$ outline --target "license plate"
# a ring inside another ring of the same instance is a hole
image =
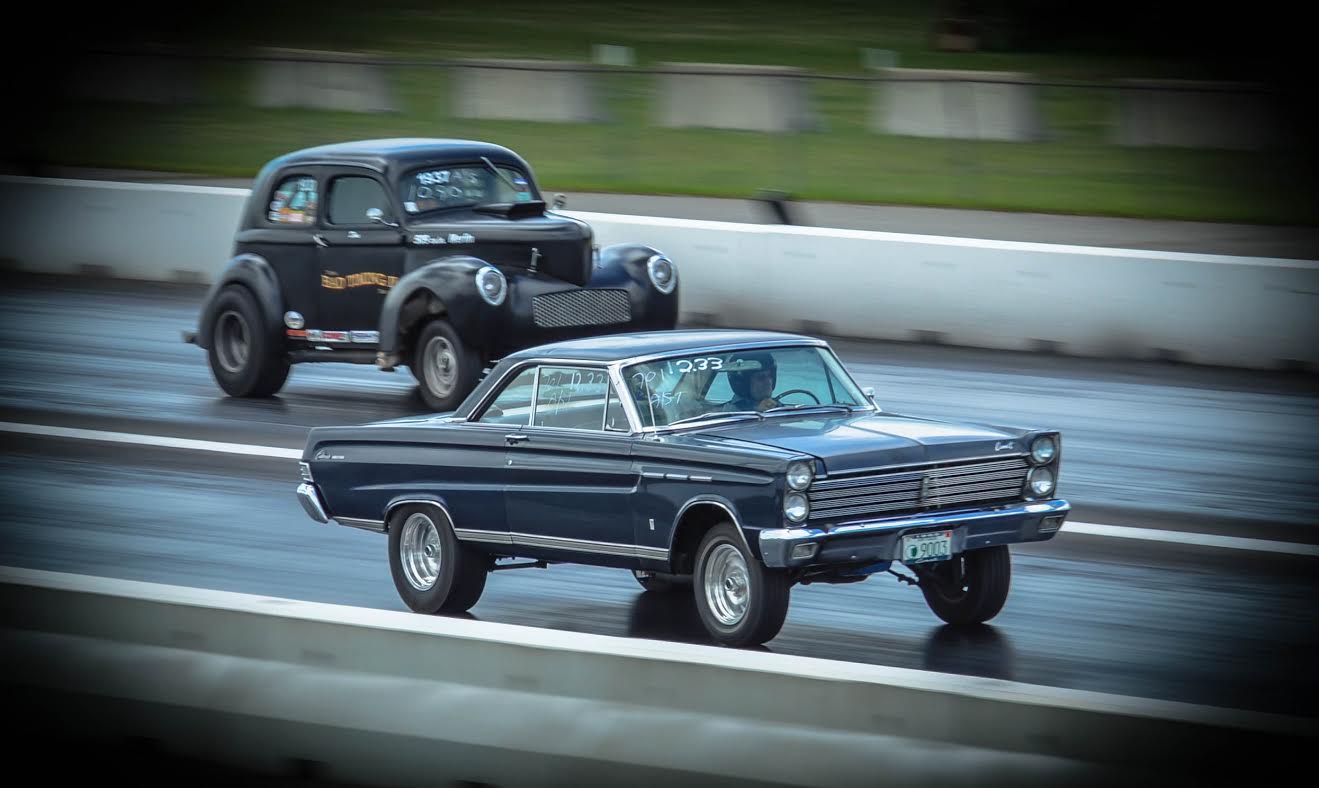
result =
[[[953,530],[941,531],[907,535],[902,538],[902,562],[908,564],[932,561],[945,560],[952,557],[952,542]]]

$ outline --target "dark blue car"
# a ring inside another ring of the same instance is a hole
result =
[[[1009,544],[1050,539],[1070,511],[1066,501],[1055,498],[1061,448],[1058,432],[951,423],[883,412],[857,385],[824,340],[788,334],[751,331],[703,330],[608,335],[529,348],[504,358],[454,413],[311,431],[303,459],[299,498],[310,517],[388,534],[390,563],[396,587],[409,608],[423,613],[464,612],[476,603],[497,560],[520,558],[529,566],[568,562],[630,569],[647,592],[693,591],[703,622],[715,640],[731,645],[761,644],[778,634],[795,584],[855,582],[902,564],[936,615],[953,625],[984,622],[1000,612],[1010,586]]]

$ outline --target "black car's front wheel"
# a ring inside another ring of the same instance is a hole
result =
[[[993,618],[1001,611],[1008,595],[1011,577],[1010,553],[1006,544],[967,552],[945,561],[919,566],[916,570],[923,594],[931,610],[942,620],[953,625],[980,624]]]
[[[419,385],[421,396],[428,406],[438,412],[455,410],[477,383],[481,369],[480,355],[466,344],[447,320],[434,319],[424,327],[415,344],[411,370]]]
[[[725,522],[710,529],[701,541],[692,577],[696,604],[703,624],[714,639],[726,645],[740,647],[760,645],[776,636],[782,627],[789,606],[790,582],[784,571],[770,569],[750,554],[735,525]]]
[[[231,284],[219,293],[213,306],[208,358],[212,374],[222,390],[234,397],[266,397],[278,392],[287,380],[290,364],[282,348],[274,346],[255,299],[247,288]]]
[[[402,507],[391,516],[389,524],[389,555],[391,574],[398,593],[406,605],[413,611],[428,614],[465,612],[477,603],[484,589],[491,562],[489,558],[462,544],[456,537],[447,516],[438,507],[420,505]]]

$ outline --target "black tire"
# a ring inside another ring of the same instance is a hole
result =
[[[491,564],[490,558],[461,543],[453,533],[452,525],[442,510],[435,506],[417,505],[401,507],[391,517],[388,526],[389,557],[391,574],[398,593],[409,609],[423,614],[463,613],[477,603],[484,589]],[[419,549],[423,550],[428,542],[438,553],[438,562],[431,583]],[[426,530],[429,526],[434,529],[433,540],[427,537]],[[409,551],[405,556],[405,545]]]
[[[971,625],[983,623],[995,617],[1002,609],[1008,595],[1011,581],[1011,561],[1008,546],[1002,545],[967,552],[948,560],[918,569],[921,590],[931,610],[941,619],[951,625]],[[960,561],[963,582],[957,583],[954,578]]]
[[[791,584],[785,571],[767,568],[748,551],[740,534],[732,523],[724,522],[713,527],[704,535],[697,552],[692,584],[697,608],[705,628],[715,640],[725,645],[736,647],[757,646],[775,637],[781,629],[787,614]],[[718,590],[723,584],[715,584],[720,576],[735,582],[738,574],[742,575],[741,586],[743,602],[719,612],[714,609],[722,597],[726,602],[729,598]],[[731,575],[719,567],[730,567],[734,570]]]
[[[643,573],[632,569],[632,574],[639,584],[645,591],[655,593],[673,593],[688,590],[691,586],[691,576],[669,574],[654,572],[647,572]]]
[[[221,290],[211,311],[211,338],[208,357],[212,375],[225,393],[235,397],[268,397],[279,391],[287,380],[291,366],[283,348],[272,342],[271,327],[265,324],[257,303],[250,291],[239,285],[230,285]]]
[[[434,319],[427,324],[418,337],[413,349],[413,359],[410,369],[419,386],[421,396],[428,406],[438,412],[455,410],[477,384],[481,370],[481,357],[462,340],[449,322],[443,319]]]

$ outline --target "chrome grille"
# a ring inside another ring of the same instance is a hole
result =
[[[1024,456],[1004,459],[993,459],[914,468],[901,468],[879,473],[823,479],[809,487],[810,520],[824,520],[875,515],[885,515],[961,506],[999,502],[1021,497],[1030,465]]]
[[[550,328],[576,326],[604,325],[631,321],[630,301],[626,290],[613,289],[580,289],[542,295],[533,297],[533,318],[536,325],[542,328]]]

